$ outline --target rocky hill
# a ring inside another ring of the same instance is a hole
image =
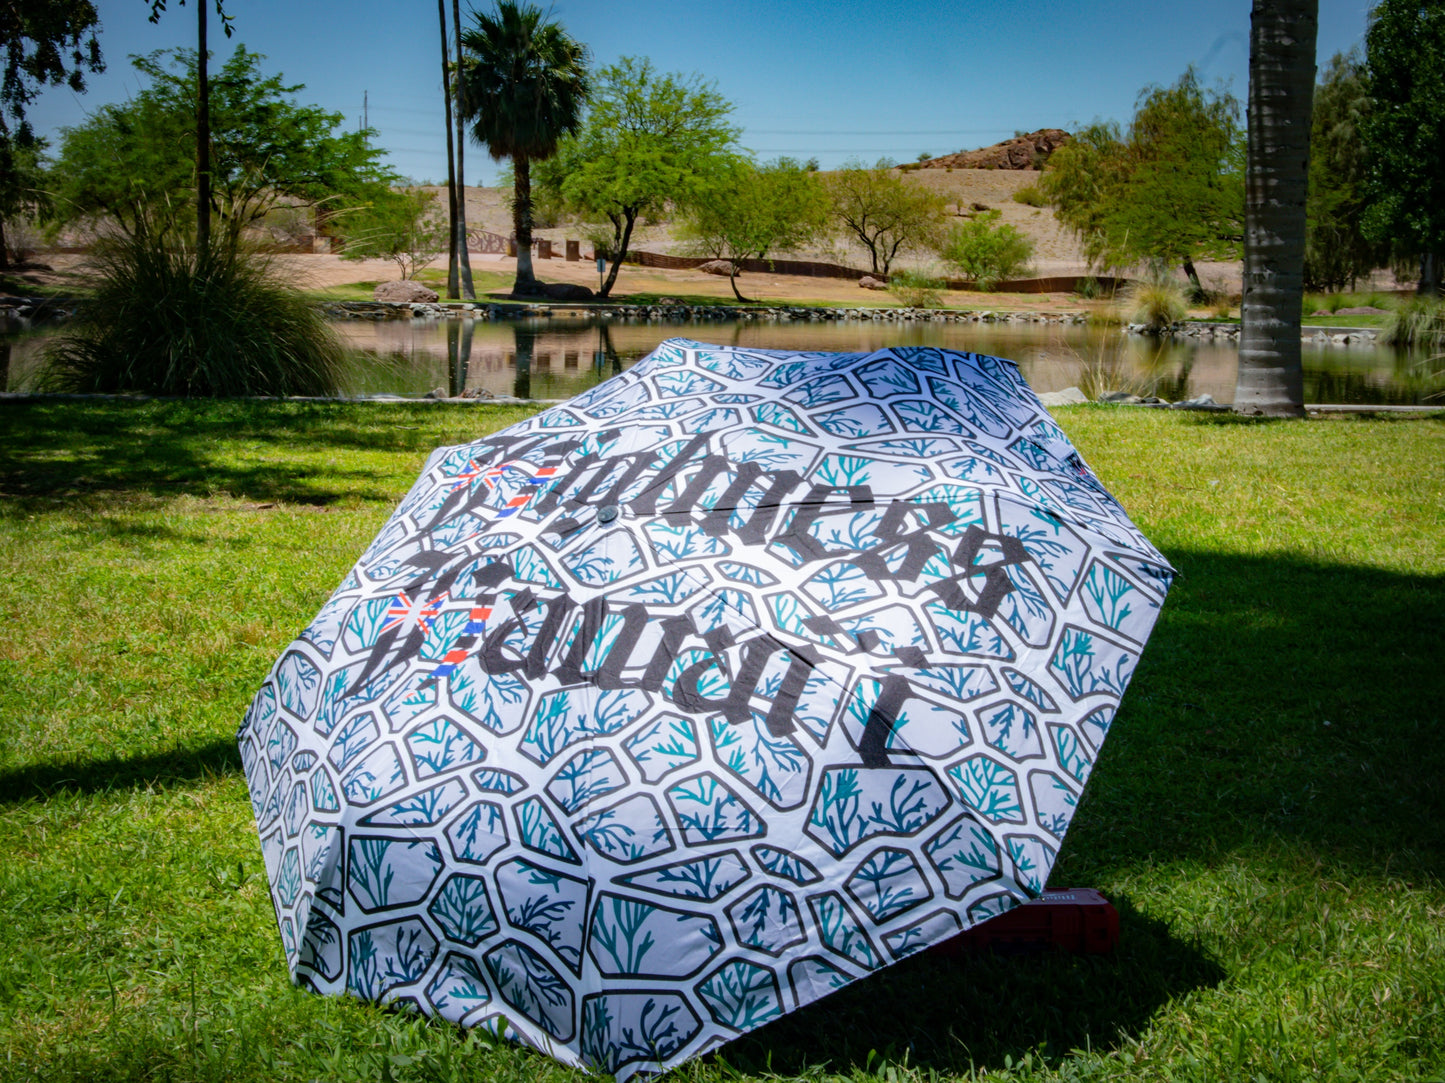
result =
[[[1026,170],[1040,169],[1052,152],[1070,140],[1070,135],[1062,129],[1042,129],[980,149],[960,152],[922,161],[918,167],[924,169],[993,169]]]

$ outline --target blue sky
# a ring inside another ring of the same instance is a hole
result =
[[[1242,101],[1247,91],[1249,0],[1094,3],[913,0],[717,0],[708,4],[655,0],[544,0],[543,6],[589,49],[599,67],[626,55],[649,56],[660,70],[699,74],[733,102],[744,145],[765,159],[785,154],[835,167],[850,157],[910,159],[981,146],[1039,127],[1071,127],[1104,117],[1126,121],[1143,86],[1171,83],[1192,63],[1208,84],[1225,83]],[[237,33],[228,43],[212,19],[212,52],[226,56],[238,41],[267,57],[264,69],[307,87],[298,97],[360,122],[364,97],[369,100],[369,119],[398,172],[421,181],[445,177],[437,13],[431,0],[227,0]],[[147,23],[148,0],[98,0],[108,72],[91,79],[87,95],[50,87],[30,112],[37,129],[55,138],[58,127],[80,123],[99,104],[126,99],[141,86],[127,56],[195,42],[194,0],[170,7],[158,26]],[[1362,42],[1368,0],[1320,0],[1319,60]],[[480,148],[468,145],[467,182],[492,183],[497,168]]]

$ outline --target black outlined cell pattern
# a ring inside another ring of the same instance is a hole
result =
[[[769,352],[670,340],[626,373],[490,437],[433,452],[416,484],[310,626],[280,656],[246,714],[238,739],[288,966],[295,981],[318,991],[389,1002],[508,1035],[567,1062],[618,1076],[666,1069],[1040,893],[1174,573],[1095,477],[1008,360],[920,347],[856,354]]]

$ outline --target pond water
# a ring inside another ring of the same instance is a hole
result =
[[[1219,403],[1232,402],[1238,353],[1233,343],[1178,339],[1158,340],[1107,329],[1051,324],[896,323],[861,321],[795,322],[746,321],[723,322],[597,321],[578,317],[513,321],[339,321],[334,326],[355,352],[343,391],[349,395],[388,394],[419,396],[438,390],[450,395],[481,392],[537,399],[565,399],[628,367],[666,338],[679,337],[711,343],[769,349],[868,351],[888,346],[934,346],[992,354],[1014,360],[1037,392],[1077,386],[1091,396],[1110,389],[1157,395],[1171,402],[1208,393]],[[1306,403],[1416,404],[1440,386],[1424,375],[1423,355],[1383,347],[1306,345],[1303,356]],[[33,335],[14,343],[1,387],[24,390],[47,336]]]

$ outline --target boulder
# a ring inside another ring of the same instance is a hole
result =
[[[532,289],[524,292],[514,290],[510,297],[517,300],[585,301],[593,299],[595,292],[585,285],[569,283],[550,283],[535,281]]]
[[[711,275],[732,276],[732,265],[728,260],[715,259],[702,264],[697,267],[697,270]]]
[[[542,294],[546,299],[561,301],[585,301],[592,300],[594,296],[594,291],[585,285],[570,283],[547,283],[541,284]]]
[[[1087,403],[1088,399],[1077,386],[1071,386],[1059,391],[1039,393],[1039,400],[1046,407],[1062,406]]]
[[[939,168],[991,169],[1026,170],[1041,169],[1053,151],[1070,140],[1070,134],[1060,129],[1041,129],[985,148],[952,154],[923,161],[919,166],[924,169]]]
[[[862,288],[873,290],[881,290],[887,288],[886,282],[870,275],[866,275],[858,280],[858,285]]]
[[[375,301],[417,303],[435,303],[438,299],[438,293],[413,280],[404,279],[395,281],[383,282],[374,288],[374,297]]]

